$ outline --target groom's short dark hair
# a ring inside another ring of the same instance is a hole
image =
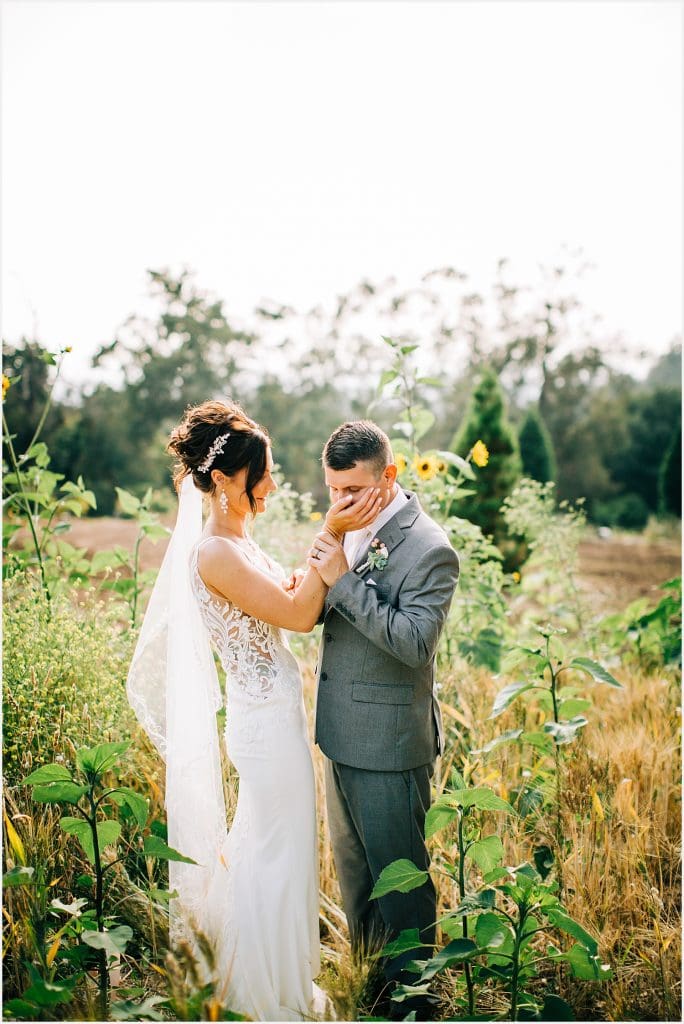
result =
[[[379,426],[370,420],[359,420],[344,423],[333,432],[324,446],[322,458],[325,466],[336,471],[350,469],[358,462],[370,462],[379,475],[393,460],[393,456],[389,438]]]

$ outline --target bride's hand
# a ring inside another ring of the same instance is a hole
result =
[[[286,592],[295,592],[300,585],[306,573],[300,569],[296,569],[291,575],[290,577],[281,581],[281,585]]]
[[[369,487],[358,495],[347,495],[333,504],[328,511],[325,518],[325,528],[336,539],[340,539],[343,534],[350,531],[360,529],[370,524],[377,516],[382,506],[382,499],[379,488]]]

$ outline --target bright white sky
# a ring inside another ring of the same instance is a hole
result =
[[[267,298],[306,309],[354,286],[363,277],[416,282],[424,272],[449,263],[471,274],[474,288],[488,289],[498,257],[509,256],[522,283],[564,244],[581,247],[595,267],[580,293],[611,329],[652,353],[664,351],[681,327],[682,288],[682,8],[678,2],[336,2],[47,2],[7,0],[2,4],[2,215],[4,337],[14,343],[37,322],[38,339],[52,348],[72,343],[75,352],[65,370],[71,380],[86,379],[88,358],[145,299],[145,268],[194,268],[198,283],[225,299],[228,315],[247,316],[255,304]]]

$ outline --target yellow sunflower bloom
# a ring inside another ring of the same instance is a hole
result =
[[[406,457],[401,453],[397,453],[395,457],[395,463],[397,466],[399,476],[407,469],[408,463]]]
[[[437,472],[442,475],[446,474],[448,470],[448,463],[443,459],[439,459],[436,464],[437,466]]]
[[[417,455],[413,461],[413,468],[422,480],[430,480],[438,473],[437,465],[437,461],[434,457]]]
[[[9,377],[3,373],[2,376],[2,398],[4,401],[7,391],[11,385],[11,381]]]
[[[520,582],[521,576],[521,575],[518,571],[514,571],[512,574],[513,581],[517,583]]]
[[[482,467],[486,466],[489,460],[489,452],[483,441],[478,440],[471,450],[469,457],[478,467]]]
[[[317,511],[315,511],[309,514],[310,521],[315,522],[320,521],[322,517],[322,513]]]

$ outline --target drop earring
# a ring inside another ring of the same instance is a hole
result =
[[[222,490],[219,497],[219,503],[223,514],[227,514],[229,506],[228,498],[223,490]]]

